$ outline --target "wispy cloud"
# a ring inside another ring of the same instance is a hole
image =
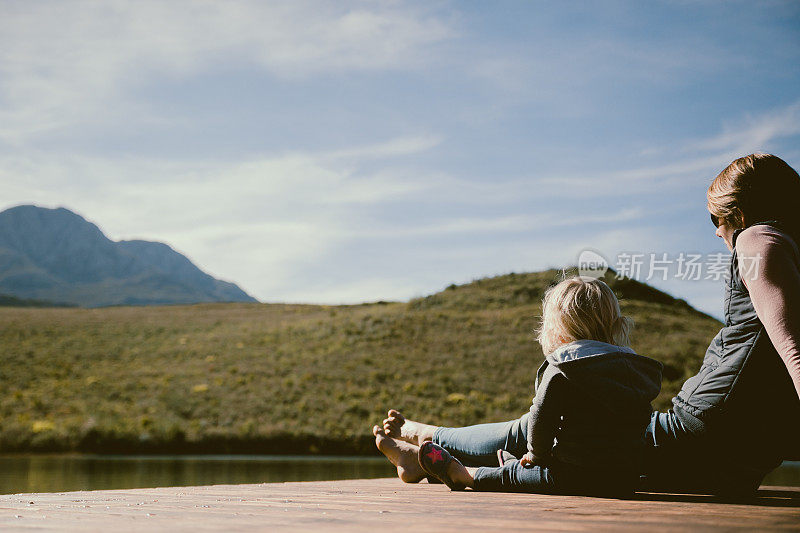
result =
[[[245,67],[260,69],[276,77],[294,79],[335,72],[415,69],[436,58],[432,46],[452,37],[456,32],[450,23],[424,4],[400,2],[380,3],[365,2],[343,3],[323,0],[276,3],[241,1],[220,2],[179,0],[168,2],[97,2],[79,0],[64,2],[53,1],[4,3],[0,28],[0,140],[15,144],[53,130],[128,117],[147,115],[147,103],[137,98],[137,93],[157,80],[172,80],[194,75],[208,68]]]
[[[422,135],[410,137],[402,137],[379,143],[369,145],[353,147],[340,150],[336,150],[324,153],[319,156],[320,158],[333,160],[344,159],[355,159],[359,160],[409,155],[430,150],[439,145],[443,140],[442,136],[432,135]]]
[[[371,146],[357,146],[336,151],[298,152],[243,161],[131,159],[123,160],[111,157],[67,155],[43,152],[0,155],[0,182],[13,202],[72,208],[97,223],[114,239],[141,238],[168,242],[216,275],[235,279],[263,298],[288,279],[297,264],[312,264],[333,248],[371,231],[356,224],[360,212],[382,203],[396,203],[432,188],[424,178],[386,170],[365,173],[361,163],[384,159],[391,161],[434,147],[440,139],[424,136],[394,138]]]
[[[601,168],[594,172],[577,175],[564,175],[537,177],[533,178],[540,190],[555,195],[598,197],[602,196],[637,193],[650,193],[685,187],[690,183],[708,182],[733,159],[761,150],[768,151],[778,141],[800,134],[800,101],[790,105],[759,114],[753,114],[724,124],[720,133],[707,138],[679,140],[666,150],[663,146],[649,152],[669,160],[651,165],[628,169],[622,168],[615,169]]]
[[[732,153],[746,155],[755,151],[768,149],[771,143],[777,140],[796,135],[800,132],[800,100],[790,105],[761,114],[749,114],[742,120],[726,123],[721,133],[709,139],[701,139],[688,144],[687,149],[698,151],[723,151],[727,154]]]

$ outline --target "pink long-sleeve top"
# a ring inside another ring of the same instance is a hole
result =
[[[741,276],[747,288],[755,310],[776,350],[786,365],[798,395],[800,398],[800,248],[789,235],[771,226],[765,225],[754,225],[739,233],[735,243]]]

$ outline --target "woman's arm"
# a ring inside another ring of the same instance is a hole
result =
[[[800,396],[800,259],[797,247],[789,237],[766,225],[757,225],[749,228],[739,234],[736,240],[736,247],[740,273],[749,293],[756,312],[774,346],[788,369],[799,398]]]

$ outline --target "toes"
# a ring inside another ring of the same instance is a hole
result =
[[[388,418],[383,421],[383,428],[387,435],[395,436],[399,436],[400,432],[400,428],[401,424],[398,423],[396,419],[392,418]]]
[[[376,425],[374,425],[372,431],[374,436],[385,436],[385,432],[384,431],[380,426]]]
[[[388,418],[391,419],[397,420],[400,424],[401,425],[405,422],[405,418],[404,417],[400,412],[394,409],[392,409],[388,411]]]

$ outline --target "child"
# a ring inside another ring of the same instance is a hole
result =
[[[644,447],[644,435],[652,410],[650,403],[660,391],[662,365],[655,360],[638,355],[628,346],[631,320],[622,316],[617,298],[607,284],[597,279],[573,277],[560,282],[545,293],[542,320],[538,338],[546,357],[536,374],[535,393],[529,414],[510,423],[514,433],[526,436],[516,441],[527,442],[527,453],[518,461],[515,454],[523,455],[518,449],[507,452],[498,449],[500,467],[467,468],[449,452],[469,462],[490,442],[501,442],[493,434],[501,424],[489,424],[464,428],[437,428],[432,440],[422,441],[417,455],[423,469],[455,490],[467,487],[483,491],[498,491],[599,494],[617,494],[633,492],[639,479],[638,458]],[[514,438],[505,437],[509,447],[515,447]]]

